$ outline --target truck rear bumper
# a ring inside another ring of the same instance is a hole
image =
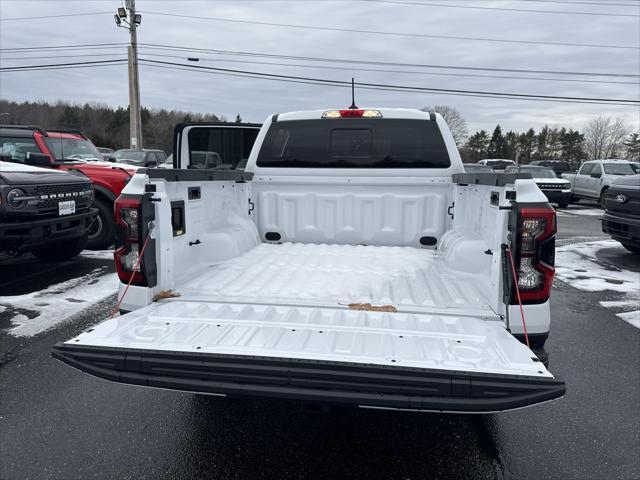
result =
[[[0,248],[14,248],[20,252],[42,244],[75,238],[85,234],[98,210],[92,207],[84,212],[67,216],[25,221],[3,221],[0,225]]]
[[[202,353],[187,353],[107,347],[85,346],[59,343],[54,346],[53,357],[84,372],[107,380],[134,385],[231,396],[268,397],[313,402],[368,407],[466,413],[486,413],[520,408],[562,397],[566,391],[564,382],[552,379],[526,376],[461,372],[457,371],[309,360]]]

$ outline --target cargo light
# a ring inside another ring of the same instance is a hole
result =
[[[328,110],[323,113],[322,118],[336,119],[337,118],[382,118],[381,112],[377,110],[357,109],[348,109],[344,110]]]

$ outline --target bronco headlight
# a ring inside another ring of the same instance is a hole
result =
[[[14,208],[19,208],[25,205],[26,201],[21,198],[26,196],[26,194],[22,189],[15,188],[8,191],[7,196],[7,201],[8,205]]]

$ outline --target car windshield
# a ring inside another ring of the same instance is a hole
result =
[[[126,160],[136,161],[140,162],[144,162],[145,155],[145,151],[127,150],[121,150],[116,152],[113,156],[116,160],[123,162]]]
[[[537,178],[558,178],[553,170],[549,168],[533,167],[521,167],[520,170],[521,173],[530,173],[532,177]]]
[[[640,164],[624,163],[603,163],[604,170],[606,174],[615,175],[632,175],[638,173],[640,168]]]
[[[57,160],[102,160],[102,156],[91,142],[85,139],[67,138],[61,138],[45,137],[45,142],[48,148]]]
[[[40,151],[32,137],[2,137],[0,140],[0,153],[11,156],[12,161],[16,162],[25,163],[25,160],[27,153],[32,152],[41,152]]]
[[[465,172],[472,173],[483,172],[487,172],[489,173],[493,171],[490,167],[484,165],[472,164],[464,164],[464,168]]]
[[[505,169],[505,168],[513,165],[513,162],[512,162],[508,160],[487,160],[486,165],[494,169]]]

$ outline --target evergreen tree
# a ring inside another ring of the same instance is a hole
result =
[[[534,145],[536,138],[535,130],[531,127],[527,132],[519,135],[518,142],[518,146],[520,154],[520,159],[521,163],[528,163],[532,160],[534,149]]]
[[[239,113],[236,115],[235,122],[236,123],[242,123],[242,119]]]
[[[629,138],[623,143],[626,149],[626,158],[630,160],[640,160],[640,132],[629,134]]]
[[[488,144],[487,153],[488,158],[505,158],[505,140],[502,134],[500,125],[497,125]]]
[[[487,149],[489,142],[489,138],[488,134],[485,130],[481,130],[471,136],[468,141],[465,148],[469,154],[468,160],[476,162],[487,156]]]

